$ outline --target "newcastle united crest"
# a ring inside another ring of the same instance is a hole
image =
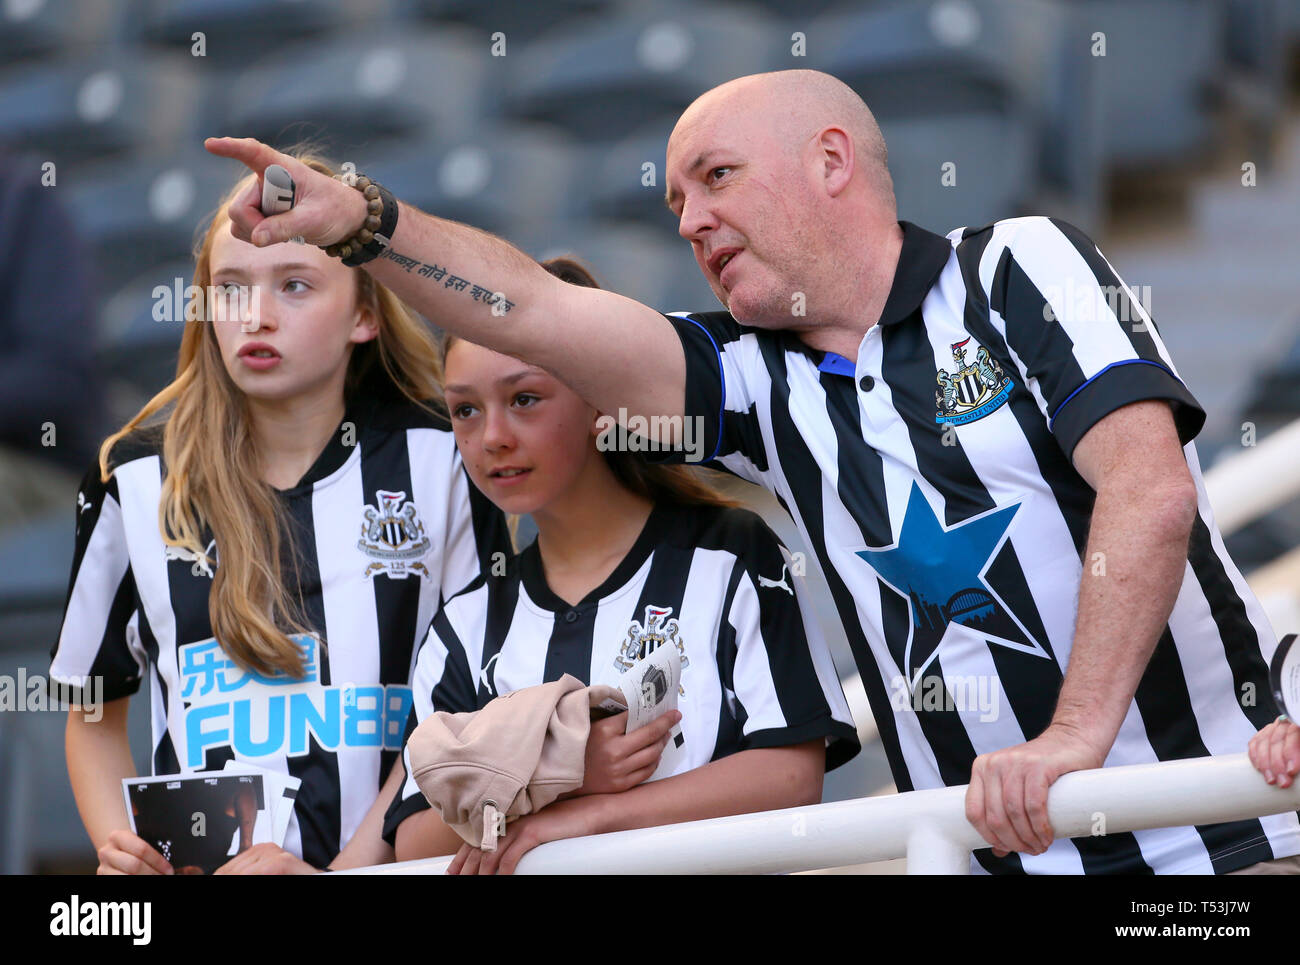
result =
[[[370,577],[382,572],[391,578],[405,579],[411,571],[429,579],[431,575],[420,558],[426,554],[431,545],[414,503],[406,498],[406,493],[376,490],[376,505],[366,505],[362,512],[361,538],[357,546],[374,560],[366,569],[364,575]]]
[[[636,661],[645,657],[666,643],[670,643],[676,647],[681,657],[681,667],[689,667],[689,660],[685,652],[678,621],[669,619],[673,608],[646,605],[644,622],[631,621],[627,636],[613,662],[620,673],[625,673]],[[679,685],[679,695],[684,695],[684,688]]]
[[[937,409],[936,422],[960,425],[978,420],[998,409],[1007,401],[1014,384],[1004,373],[1000,363],[992,358],[986,348],[977,344],[975,359],[972,363],[966,359],[967,347],[973,340],[969,337],[951,345],[956,372],[943,369],[938,370],[936,379],[938,386],[935,394]]]

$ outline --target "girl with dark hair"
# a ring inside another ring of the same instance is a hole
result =
[[[394,841],[398,860],[456,852],[452,873],[511,873],[522,855],[542,841],[813,803],[821,798],[823,773],[857,753],[858,739],[829,653],[809,609],[793,559],[759,517],[722,499],[695,469],[655,465],[628,446],[611,450],[609,421],[542,369],[456,338],[444,343],[444,390],[456,440],[471,479],[505,514],[532,514],[539,536],[497,575],[486,574],[440,609],[419,654],[413,686],[416,720],[438,711],[473,712],[500,694],[572,675],[589,684],[618,684],[621,674],[656,647],[675,647],[681,656],[678,709],[626,734],[626,712],[592,724],[583,785],[574,795],[511,823],[496,851],[486,852],[461,843],[408,778],[385,819],[385,838]],[[596,286],[583,267],[565,259],[544,263],[552,273],[573,284]]]

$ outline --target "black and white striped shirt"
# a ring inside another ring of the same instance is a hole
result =
[[[104,701],[135,694],[145,673],[150,675],[154,774],[220,769],[234,758],[302,779],[284,847],[317,867],[327,864],[353,836],[399,752],[411,703],[410,681],[416,647],[441,602],[511,552],[502,514],[468,482],[448,423],[407,402],[371,396],[349,407],[339,430],[298,485],[281,493],[297,561],[285,560],[292,600],[301,595],[305,625],[312,634],[296,637],[308,661],[304,680],[248,674],[228,659],[212,634],[208,613],[211,569],[164,544],[158,523],[162,478],[160,434],[155,430],[132,436],[115,448],[112,477],[101,484],[97,466],[87,474],[78,501],[76,547],[62,632],[53,653],[51,679],[78,684],[86,675],[102,675]]]
[[[772,490],[788,510],[823,567],[852,647],[899,791],[966,784],[975,756],[1031,740],[1049,724],[1070,652],[1094,493],[1070,463],[1074,447],[1091,426],[1114,409],[1142,399],[1169,401],[1200,498],[1181,591],[1106,763],[1119,765],[1242,752],[1253,734],[1277,713],[1268,694],[1266,660],[1277,643],[1265,615],[1224,548],[1208,504],[1193,439],[1205,420],[1145,311],[1093,243],[1073,226],[1028,216],[939,236],[905,223],[901,258],[881,319],[863,337],[856,361],[810,349],[793,334],[739,326],[728,313],[671,314],[687,356],[687,414],[701,419],[714,464]],[[1300,830],[1295,813],[1197,828],[1175,828],[1057,842],[1041,856],[976,854],[973,871],[1042,873],[1221,872],[1300,851]]]
[[[677,645],[683,657],[679,697],[682,742],[669,741],[653,779],[672,776],[745,749],[791,745],[822,737],[827,743],[827,769],[840,765],[859,751],[859,741],[826,643],[808,605],[800,574],[774,533],[754,513],[738,509],[660,504],[653,509],[638,540],[608,578],[574,606],[563,601],[547,585],[536,541],[523,550],[502,576],[486,576],[439,611],[416,660],[413,725],[435,711],[472,712],[500,694],[555,680],[568,673],[588,684],[616,685],[632,661],[660,645]],[[391,842],[402,819],[428,807],[406,763],[408,777],[385,822],[385,835]]]

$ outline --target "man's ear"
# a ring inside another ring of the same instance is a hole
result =
[[[823,130],[818,138],[819,160],[823,164],[822,174],[827,192],[832,198],[837,196],[852,182],[855,166],[854,144],[851,137],[843,128],[831,126]]]

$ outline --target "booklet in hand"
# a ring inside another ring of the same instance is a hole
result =
[[[300,780],[240,762],[230,761],[224,771],[123,779],[123,790],[132,831],[158,851],[179,874],[211,874],[235,856],[262,842],[283,844]]]

